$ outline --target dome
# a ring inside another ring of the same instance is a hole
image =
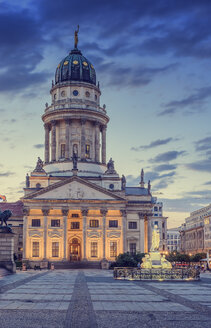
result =
[[[59,64],[56,70],[55,77],[55,84],[57,84],[68,81],[80,81],[90,83],[96,85],[96,75],[95,70],[92,64],[82,55],[81,51],[76,48],[69,53],[69,55],[64,58]]]

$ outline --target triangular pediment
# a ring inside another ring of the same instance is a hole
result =
[[[72,177],[66,180],[56,183],[24,197],[26,199],[38,199],[43,200],[41,199],[58,200],[120,200],[120,201],[124,200],[123,198],[118,196],[113,193],[86,180],[78,177]]]

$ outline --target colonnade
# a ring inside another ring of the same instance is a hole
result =
[[[57,160],[57,147],[60,147],[60,143],[57,139],[57,125],[62,121],[56,121],[54,120],[49,123],[44,123],[45,133],[45,163],[53,162]],[[93,122],[94,139],[94,143],[92,151],[93,151],[92,155],[91,155],[90,159],[98,163],[101,162],[106,165],[106,132],[107,126],[103,125],[98,122]],[[71,159],[72,155],[73,155],[70,151],[70,146],[72,145],[71,136],[71,129],[72,125],[70,119],[65,119],[65,159]],[[80,120],[81,125],[80,142],[81,148],[79,151],[80,157],[81,161],[86,159],[86,137],[85,128],[86,122],[85,118]],[[101,155],[100,152],[100,144],[101,146]],[[49,137],[51,133],[51,138]]]

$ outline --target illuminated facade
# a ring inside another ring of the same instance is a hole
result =
[[[150,183],[146,189],[144,185],[144,175],[142,171],[140,187],[127,187],[125,176],[120,177],[116,171],[112,159],[106,162],[106,132],[109,119],[106,110],[106,106],[100,107],[101,90],[96,81],[96,76],[94,67],[82,54],[76,47],[61,61],[56,70],[55,80],[52,84],[51,92],[52,101],[50,105],[46,104],[45,112],[42,117],[45,131],[45,157],[44,164],[39,158],[35,170],[26,179],[25,195],[22,199],[24,206],[24,221],[23,236],[24,242],[23,259],[32,263],[60,262],[67,263],[74,261],[89,261],[104,262],[113,261],[118,254],[128,251],[134,253],[138,251],[147,252],[150,247],[150,238],[153,225],[152,214],[153,200]]]

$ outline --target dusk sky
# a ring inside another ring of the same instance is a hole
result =
[[[105,104],[110,120],[107,132],[107,161],[111,156],[115,162],[115,167],[120,175],[125,174],[128,185],[139,185],[141,168],[145,170],[145,182],[151,180],[153,195],[164,203],[164,214],[169,217],[169,227],[179,226],[192,211],[209,204],[211,197],[211,80],[210,76],[211,56],[211,1],[200,0],[141,0],[135,1],[113,0],[80,0],[76,1],[68,0],[40,0],[32,1],[0,0],[0,113],[1,117],[0,140],[0,194],[6,195],[8,201],[15,201],[22,197],[26,174],[34,169],[38,155],[44,160],[44,130],[41,118],[46,102],[50,102],[49,92],[57,65],[70,52],[74,44],[74,30],[80,25],[78,47],[95,67],[102,93],[101,105]]]

